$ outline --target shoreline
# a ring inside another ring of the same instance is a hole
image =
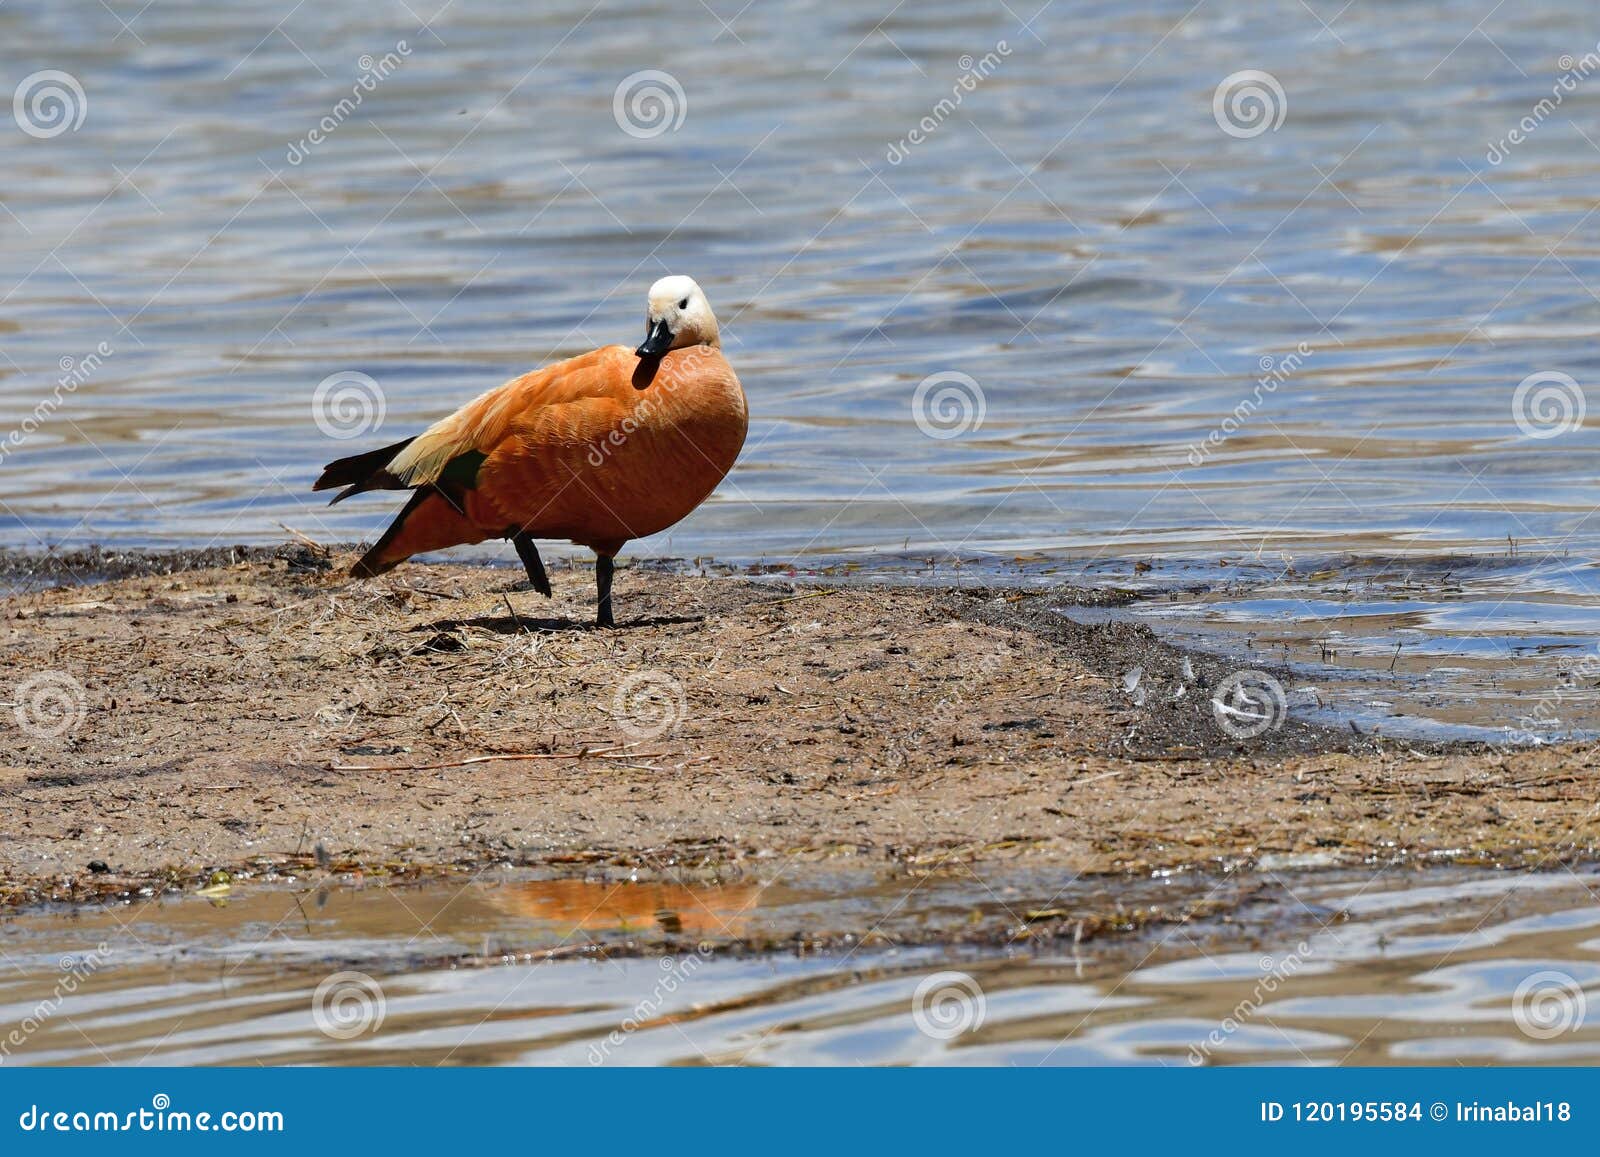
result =
[[[1182,651],[1129,623],[1074,624],[1052,606],[1115,604],[1117,591],[872,585],[686,576],[634,565],[618,572],[618,631],[589,628],[591,581],[584,567],[556,568],[554,603],[528,592],[519,572],[499,567],[415,564],[368,584],[341,578],[344,553],[297,543],[239,556],[145,556],[120,579],[17,591],[0,600],[4,641],[18,685],[54,674],[77,721],[58,735],[24,733],[5,710],[6,755],[0,759],[0,903],[8,907],[198,890],[223,871],[242,879],[309,873],[419,882],[502,865],[568,875],[635,868],[739,871],[794,861],[903,872],[1016,864],[1105,879],[1404,864],[1536,868],[1593,859],[1600,836],[1593,801],[1600,770],[1581,744],[1502,752],[1470,744],[1425,745],[1287,721],[1280,731],[1236,741],[1212,720],[1208,689],[1229,672],[1222,659]]]

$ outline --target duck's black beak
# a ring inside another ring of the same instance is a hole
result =
[[[637,357],[659,357],[667,353],[673,344],[674,335],[663,318],[648,325],[647,336],[644,342],[638,346],[635,352]]]

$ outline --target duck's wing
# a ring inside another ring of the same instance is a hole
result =
[[[626,385],[629,367],[636,359],[621,346],[607,347],[522,375],[475,398],[418,435],[381,449],[329,462],[312,489],[344,488],[331,502],[372,489],[413,489],[450,482],[465,471],[475,472],[477,464],[519,430],[569,424],[573,417],[589,416],[598,423],[611,416],[619,386]]]

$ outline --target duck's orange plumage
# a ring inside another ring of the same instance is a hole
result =
[[[600,622],[609,623],[610,560],[627,541],[665,530],[696,508],[732,468],[747,433],[747,408],[741,384],[719,349],[716,323],[698,287],[687,278],[666,278],[652,288],[646,342],[636,351],[612,345],[524,375],[484,394],[407,442],[331,463],[313,488],[346,487],[334,501],[365,490],[409,488],[417,492],[387,532],[352,570],[359,577],[381,574],[415,554],[502,537],[514,540],[536,588],[550,593],[533,539],[567,539],[594,550],[600,560]]]

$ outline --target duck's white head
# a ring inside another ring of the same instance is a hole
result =
[[[700,344],[716,347],[720,345],[718,325],[703,291],[694,280],[686,276],[676,275],[662,278],[653,284],[648,295],[646,338],[635,351],[638,357],[659,357],[672,350]]]

